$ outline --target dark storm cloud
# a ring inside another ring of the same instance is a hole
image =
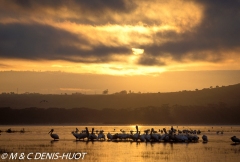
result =
[[[84,45],[88,46],[90,42],[80,35],[73,34],[64,30],[55,28],[50,26],[37,24],[27,25],[20,24],[14,23],[16,24],[0,24],[0,57],[5,58],[12,58],[33,59],[66,60],[77,62],[89,62],[88,58],[94,57],[96,59],[91,59],[92,62],[108,62],[111,58],[111,54],[122,54],[131,53],[131,50],[125,47],[113,47],[105,45],[99,45],[91,46],[91,50],[82,49],[78,46]]]
[[[143,55],[139,58],[138,63],[139,64],[147,66],[155,65],[162,66],[166,65],[164,62],[160,61],[156,58],[152,56],[146,55],[147,54]]]
[[[116,12],[130,12],[134,9],[136,8],[136,4],[131,0],[126,1],[124,0],[90,0],[92,1],[86,0],[83,0],[79,1],[75,1],[80,7],[86,11],[96,12],[99,13],[107,11],[105,10],[110,10]]]
[[[204,5],[204,10],[203,19],[201,23],[191,31],[186,32],[180,34],[173,31],[161,33],[157,33],[157,38],[165,38],[170,40],[165,43],[161,44],[154,44],[150,45],[142,46],[146,53],[151,55],[155,57],[159,57],[172,56],[175,61],[181,61],[186,58],[190,59],[193,61],[197,60],[214,62],[223,60],[222,52],[227,51],[238,52],[237,50],[240,46],[240,31],[239,33],[240,25],[240,1],[236,0],[227,1],[225,0],[215,0],[211,1],[207,0],[200,0],[199,3]],[[155,64],[155,62],[152,63]]]
[[[56,56],[51,54],[55,54],[60,49],[62,49],[62,53],[67,53],[71,54],[77,52],[77,49],[70,45],[75,42],[80,42],[86,45],[87,41],[79,38],[68,32],[48,26],[36,24],[32,25],[14,24],[9,24],[5,25],[0,23],[0,55],[3,57],[13,57],[33,59],[38,59],[44,57],[48,57],[52,59]]]
[[[57,9],[61,6],[70,7],[79,7],[86,11],[88,10],[92,12],[95,12],[109,10],[123,12],[128,12],[133,9],[134,9],[136,5],[133,1],[129,0],[128,1],[122,0],[113,0],[115,1],[109,0],[67,0],[69,1],[63,0],[46,0],[48,1],[42,0],[13,0],[9,2],[10,1],[6,0],[10,3],[14,3],[25,9],[29,9],[37,7],[48,7]],[[127,3],[129,3],[132,5],[127,5]]]
[[[46,0],[48,1],[42,0],[13,0],[11,1],[5,0],[9,2],[7,3],[14,3],[19,6],[25,9],[30,9],[40,6],[45,7],[58,8],[60,6],[64,5],[63,1],[59,0]]]
[[[143,45],[138,44],[138,40],[132,41],[133,43],[123,47],[121,44],[117,47],[110,46],[109,44],[93,44],[96,42],[89,42],[84,36],[74,34],[65,30],[46,25],[41,25],[36,23],[35,19],[39,21],[45,18],[57,23],[72,21],[77,24],[90,25],[97,25],[110,23],[120,25],[133,25],[140,21],[148,25],[161,23],[160,18],[158,23],[153,19],[146,20],[145,15],[131,18],[131,13],[138,8],[136,1],[122,0],[23,0],[4,0],[0,2],[0,20],[7,21],[0,23],[0,57],[9,58],[64,60],[79,62],[108,62],[113,60],[112,54],[132,54],[131,46],[137,46],[142,49],[144,49],[144,53],[138,61],[139,64],[148,66],[155,65],[165,65],[166,63],[159,61],[161,58],[170,57],[177,61],[182,61],[186,59],[193,61],[206,61],[215,62],[224,60],[224,53],[228,52],[237,53],[240,48],[240,31],[240,0],[197,0],[192,2],[199,3],[203,10],[203,17],[200,23],[195,27],[183,33],[178,33],[174,30],[170,31],[164,31],[157,33],[153,36],[149,36],[155,43]],[[7,18],[11,22],[19,22],[22,20],[29,23],[27,24],[14,23],[8,24]],[[72,12],[63,17],[65,9]],[[89,50],[82,48],[82,45],[92,48]],[[166,40],[161,44],[155,42],[161,42],[161,40]],[[124,16],[130,17],[125,21]],[[114,14],[118,16],[115,21]],[[96,41],[100,38],[96,38]]]
[[[52,17],[49,14],[49,9],[56,13],[61,12],[61,14],[57,14],[51,18],[58,21],[69,21],[79,23],[97,25],[109,23],[117,23],[113,16],[115,14],[127,14],[135,10],[137,6],[132,0],[86,0],[45,0],[13,0],[11,1],[5,0],[3,4],[9,9],[1,13],[5,15],[5,16],[9,16],[17,18],[20,18],[24,16],[28,17],[29,15],[25,13],[30,11],[32,16],[33,14],[35,17],[48,16]],[[60,15],[65,13],[63,12],[70,13],[74,13],[74,17],[63,17]],[[12,7],[13,4],[17,9]]]

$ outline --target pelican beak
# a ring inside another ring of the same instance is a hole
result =
[[[52,128],[48,134],[52,133],[53,131],[53,130]]]

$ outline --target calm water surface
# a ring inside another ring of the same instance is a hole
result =
[[[85,129],[85,126],[0,126],[0,130],[2,130],[0,137],[0,161],[41,161],[45,162],[52,161],[100,161],[107,162],[118,161],[116,162],[125,161],[133,162],[140,161],[167,161],[171,162],[176,161],[180,162],[187,161],[200,162],[204,161],[209,162],[229,161],[232,162],[239,161],[240,157],[240,145],[234,145],[230,138],[234,135],[240,138],[240,126],[174,126],[174,128],[182,130],[183,129],[201,130],[203,132],[199,135],[200,139],[198,143],[179,143],[157,142],[143,142],[121,141],[117,142],[105,141],[76,141],[71,132],[77,128],[81,130]],[[47,159],[41,160],[29,160],[25,158],[22,160],[15,160],[3,159],[2,156],[5,152],[9,155],[12,153],[24,153],[24,155],[28,155],[29,153],[33,153],[32,159],[36,153],[45,153],[59,153],[60,155],[68,153],[87,153],[83,159],[73,160],[66,159],[56,160],[51,160]],[[109,131],[111,133],[119,133],[121,129],[125,130],[128,134],[130,130],[135,130],[135,125],[128,126],[88,126],[90,131],[92,127],[96,130],[104,130],[106,135]],[[171,126],[159,126],[155,125],[153,126],[139,126],[139,130],[144,131],[142,130],[154,128],[156,130],[165,128],[168,130]],[[54,127],[55,133],[59,135],[60,139],[59,141],[52,141],[52,139],[48,133]],[[24,133],[17,132],[13,133],[9,133],[3,132],[9,128],[18,131],[24,128],[26,132]],[[203,143],[201,138],[203,134],[208,135],[209,143]],[[223,131],[223,134],[217,134],[216,131]]]

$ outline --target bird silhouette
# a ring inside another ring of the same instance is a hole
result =
[[[208,141],[208,139],[206,135],[203,135],[202,137],[203,143],[207,143]]]
[[[48,134],[50,133],[50,136],[55,140],[59,140],[59,136],[57,134],[53,134],[54,130],[55,129],[51,129],[49,133]]]
[[[237,143],[240,143],[240,139],[235,136],[231,137],[231,139],[234,143],[235,141],[235,145]]]

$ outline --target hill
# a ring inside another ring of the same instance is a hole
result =
[[[89,124],[171,124],[181,125],[188,124],[240,124],[240,120],[239,116],[240,112],[240,84],[230,86],[199,90],[168,93],[144,94],[124,94],[102,95],[51,95],[29,94],[20,95],[8,94],[4,94],[0,95],[0,100],[1,106],[0,110],[1,114],[0,123],[5,125],[10,124],[57,124],[59,125],[74,124],[80,125]]]
[[[110,109],[131,108],[145,107],[152,106],[157,107],[161,106],[165,104],[172,106],[173,105],[180,105],[185,106],[189,105],[206,106],[204,105],[223,103],[229,106],[240,106],[240,84],[205,89],[192,91],[186,91],[166,93],[148,93],[138,94],[134,93],[126,94],[119,94],[97,95],[85,95],[81,94],[63,95],[54,95],[32,94],[0,94],[0,107],[10,107],[15,109],[24,108],[36,107],[37,108],[78,108],[83,107],[95,109],[112,108]]]

